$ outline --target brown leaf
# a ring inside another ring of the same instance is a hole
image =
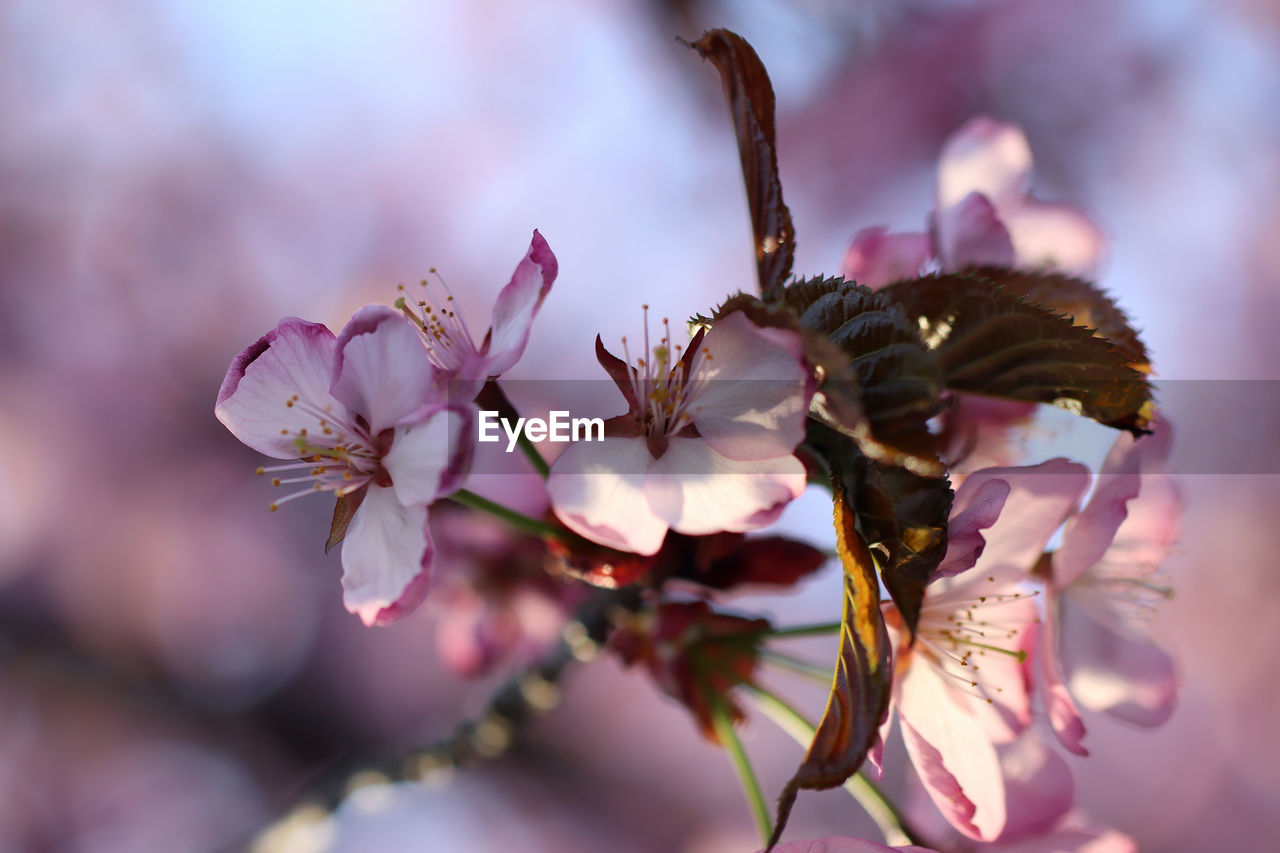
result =
[[[790,272],[794,254],[794,229],[790,213],[783,200],[777,162],[775,122],[775,98],[768,74],[755,51],[745,39],[727,30],[717,29],[708,32],[690,46],[717,67],[728,100],[737,140],[753,229],[759,282],[762,296],[771,300],[779,294]]]
[[[879,589],[869,549],[855,528],[855,518],[837,474],[833,474],[834,521],[837,534],[837,547],[844,569],[844,596],[840,650],[828,704],[803,761],[780,795],[776,825],[768,846],[773,846],[781,836],[791,809],[800,789],[827,789],[843,784],[859,767],[873,744],[888,710],[891,669],[889,640],[879,605]]]
[[[877,560],[882,580],[913,636],[918,621],[925,588],[947,551],[949,518],[953,495],[947,478],[920,477],[905,469],[882,465],[864,457],[847,466],[846,482],[856,495],[855,505],[859,526]]]
[[[878,292],[903,307],[912,321],[920,328],[949,389],[1030,402],[1051,403],[1136,435],[1145,434],[1154,410],[1151,387],[1144,374],[1130,366],[1132,357],[1088,328],[1074,324],[1071,318],[1033,304],[978,274],[969,272],[917,278],[896,283]]]
[[[1054,312],[1071,316],[1074,325],[1092,329],[1095,335],[1108,341],[1127,359],[1130,367],[1144,374],[1151,371],[1150,358],[1143,343],[1128,317],[1103,290],[1091,282],[1055,273],[1040,273],[1004,268],[984,267],[967,271],[1022,297],[1026,302]]]
[[[801,326],[826,338],[847,357],[850,372],[824,378],[823,387],[829,400],[856,396],[866,421],[852,426],[837,419],[831,412],[815,412],[825,424],[854,439],[862,453],[887,464],[902,466],[924,476],[940,476],[945,470],[936,454],[935,441],[926,422],[942,410],[942,377],[915,324],[902,307],[861,285],[837,277],[804,279],[789,286],[783,296],[786,305],[798,316]],[[851,393],[842,396],[838,389],[846,385]]]

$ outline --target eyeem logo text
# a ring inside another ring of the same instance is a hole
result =
[[[537,418],[518,418],[513,426],[509,419],[500,417],[498,411],[480,410],[478,425],[478,441],[488,443],[500,442],[501,438],[500,430],[505,433],[507,440],[506,452],[511,454],[517,445],[521,432],[531,442],[551,441],[560,443],[583,441],[604,441],[604,421],[600,418],[571,418],[569,411],[550,411],[548,420]]]

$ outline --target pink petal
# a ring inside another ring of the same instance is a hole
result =
[[[357,311],[339,334],[337,341],[332,394],[368,422],[372,436],[376,437],[382,430],[397,426],[420,411],[433,397],[444,398],[437,375],[417,330],[399,313],[386,306],[367,305]]]
[[[1140,457],[1135,451],[1124,456],[1098,477],[1093,494],[1083,510],[1070,519],[1065,526],[1061,545],[1052,556],[1052,576],[1055,585],[1064,586],[1070,584],[1098,562],[1111,544],[1119,528],[1127,516],[1129,501],[1138,495],[1141,484],[1139,469]]]
[[[724,531],[743,532],[773,523],[788,503],[802,493],[806,485],[804,465],[793,455],[750,461],[733,460],[718,453],[703,439],[672,437],[664,454],[650,465],[643,485],[653,511],[676,531],[690,535],[703,535]]]
[[[848,837],[828,837],[783,843],[771,848],[776,853],[896,853],[935,853],[931,849],[915,846],[889,847],[873,842],[861,839]]]
[[[942,210],[955,205],[972,193],[980,193],[988,197],[1000,211],[1008,204],[1018,205],[1029,181],[1032,162],[1031,150],[1024,133],[1017,126],[986,117],[975,117],[955,132],[943,146],[938,167],[938,209]]]
[[[1046,713],[1051,727],[1059,741],[1068,751],[1081,756],[1088,756],[1088,751],[1083,745],[1083,739],[1086,732],[1082,719],[1074,700],[1064,682],[1059,660],[1060,641],[1058,627],[1060,605],[1056,590],[1051,587],[1046,590],[1045,611],[1041,628],[1042,636],[1037,652],[1041,664],[1042,688]]]
[[[1013,266],[1015,258],[1014,248],[1010,234],[991,201],[983,195],[974,191],[956,204],[938,210],[932,220],[936,239],[938,256],[943,270],[950,271],[972,266]]]
[[[803,439],[811,389],[809,381],[810,371],[804,366],[800,336],[787,330],[757,327],[740,311],[718,320],[703,339],[690,380],[688,406],[700,435],[716,452],[735,460],[760,460],[789,456]]]
[[[607,438],[602,442],[580,442],[571,444],[552,464],[547,488],[555,514],[571,529],[590,540],[607,546],[644,555],[657,553],[669,526],[655,514],[645,493],[645,474],[653,461],[644,438]]]
[[[1070,587],[1062,592],[1060,615],[1062,657],[1071,693],[1082,706],[1146,727],[1161,726],[1172,714],[1177,700],[1177,675],[1172,658],[1148,637],[1131,627],[1117,604],[1102,598],[1099,593]]]
[[[930,797],[953,827],[975,840],[992,840],[1000,834],[1007,822],[1003,779],[996,751],[979,723],[969,712],[966,694],[946,682],[933,665],[917,656],[901,671],[895,687],[894,703],[901,718],[904,741],[913,764]]]
[[[1083,212],[1068,204],[1050,203],[1028,198],[1015,209],[1001,209],[1000,216],[1012,240],[1016,266],[1024,268],[1045,268],[1088,279],[1096,277],[1106,246],[1106,236],[1098,225]]]
[[[301,429],[318,430],[318,412],[330,406],[334,414],[345,417],[346,411],[329,393],[335,335],[324,326],[294,318],[286,318],[273,330],[242,352],[232,363],[220,388],[215,409],[216,416],[239,440],[261,453],[278,458],[295,458],[300,454],[293,440]],[[301,405],[286,406],[296,394]]]
[[[492,325],[481,348],[485,357],[483,378],[497,376],[513,366],[524,352],[533,320],[557,276],[558,262],[542,235],[535,229],[529,250],[517,266],[510,281],[498,295],[492,317]]]
[[[429,579],[428,571],[434,550],[427,527],[427,510],[425,506],[406,507],[397,499],[393,489],[371,484],[348,528],[342,551],[344,604],[348,611],[359,615],[365,625],[382,625],[395,621],[412,611],[425,596]]]
[[[873,289],[877,289],[893,282],[919,275],[933,253],[929,236],[924,233],[890,233],[882,225],[858,231],[845,253],[841,271],[843,276]]]
[[[397,497],[404,505],[427,504],[458,489],[468,473],[476,444],[474,410],[469,407],[451,407],[437,410],[419,423],[397,428],[390,448],[383,458],[383,464],[390,476]]]
[[[1136,440],[1126,433],[1118,437],[1102,466],[1094,493],[1085,509],[1067,524],[1061,546],[1053,557],[1053,578],[1058,587],[1070,584],[1095,565],[1123,568],[1130,575],[1148,575],[1162,564],[1180,537],[1183,509],[1180,493],[1175,480],[1163,472],[1172,447],[1172,433],[1166,421],[1158,420],[1153,425],[1153,433]]]
[[[1003,479],[1012,487],[999,518],[985,533],[986,546],[973,569],[949,582],[948,588],[962,595],[986,594],[977,588],[998,589],[1025,579],[1040,557],[1051,537],[1073,509],[1090,482],[1089,471],[1085,466],[1058,458],[1034,466],[989,468],[974,472],[965,482],[966,487],[975,480],[974,489],[986,480]]]
[[[948,547],[946,555],[935,571],[934,577],[949,577],[971,568],[982,554],[987,542],[980,531],[991,527],[998,518],[1011,489],[1007,481],[985,478],[977,481],[970,479],[962,484],[955,497],[948,526]]]
[[[1072,807],[1074,796],[1074,780],[1070,769],[1063,758],[1035,735],[1028,735],[998,749],[1004,780],[1008,820],[1001,835],[1001,841],[1011,841],[1044,834],[1053,828]]]

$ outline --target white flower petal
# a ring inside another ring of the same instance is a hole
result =
[[[717,321],[704,338],[689,385],[688,407],[701,437],[718,452],[734,460],[767,459],[790,455],[803,438],[809,398],[809,370],[804,366],[800,336],[788,330],[756,327],[743,312],[735,312]]]
[[[437,375],[417,330],[402,316],[387,306],[369,305],[358,310],[340,333],[337,341],[332,394],[369,423],[371,435],[376,437],[382,430],[396,426],[419,411],[434,396],[445,402]]]
[[[337,417],[346,418],[347,410],[329,393],[335,337],[325,326],[287,317],[276,328],[242,352],[232,363],[221,387],[215,409],[216,416],[239,440],[261,453],[278,458],[296,458],[300,454],[294,442],[300,430],[320,431],[318,414],[328,407]],[[289,406],[295,395],[299,399]]]
[[[426,525],[427,511],[425,506],[405,507],[396,497],[393,489],[370,485],[348,528],[342,551],[344,604],[349,612],[358,614],[366,625],[384,624],[394,621],[412,610],[425,595],[429,575],[428,571],[434,550]]]
[[[775,520],[787,504],[803,492],[806,482],[804,465],[792,455],[751,461],[735,461],[718,453],[701,438],[670,438],[665,453],[649,467],[644,488],[654,512],[679,532],[691,535],[703,535],[723,531],[743,532],[765,526]]]
[[[445,408],[437,411],[419,423],[397,428],[390,448],[383,458],[383,464],[390,476],[396,496],[404,505],[427,504],[459,488],[469,468],[475,445],[474,421],[471,408]]]
[[[554,511],[568,527],[586,538],[607,546],[644,555],[657,553],[669,526],[653,512],[645,493],[645,474],[653,460],[643,438],[607,438],[602,442],[581,442],[573,444],[554,461],[546,484]]]

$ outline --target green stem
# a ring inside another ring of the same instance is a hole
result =
[[[895,846],[908,844],[927,845],[889,798],[874,782],[860,772],[847,779],[843,786],[854,798],[878,826],[888,845]],[[752,684],[742,685],[751,696],[759,710],[805,748],[812,742],[816,729],[798,710],[767,690]]]
[[[555,526],[523,514],[464,489],[450,495],[449,499],[461,505],[490,514],[504,521],[518,530],[538,536],[564,539],[566,535],[565,531]]]
[[[832,680],[832,673],[830,669],[824,668],[810,662],[770,649],[760,649],[761,658],[766,662],[800,675],[825,687],[829,686]]]
[[[837,633],[841,630],[842,624],[839,620],[834,622],[803,625],[777,629],[772,629],[763,635],[772,638],[783,638],[824,635]]]
[[[476,403],[482,408],[497,412],[500,418],[514,424],[520,419],[517,410],[495,380],[489,379],[476,398]],[[549,475],[549,464],[526,435],[524,430],[520,430],[516,439],[522,452],[540,476],[545,480]]]
[[[716,699],[712,699],[711,708],[712,723],[717,737],[728,753],[752,811],[762,841],[767,844],[773,832],[771,815],[758,779],[754,773],[742,744],[735,731],[728,711],[724,703]]]
[[[842,627],[842,622],[834,622],[799,625],[786,628],[770,628],[719,637],[707,637],[706,642],[757,643],[763,640],[774,639],[783,639],[812,636],[819,636],[839,633]]]

